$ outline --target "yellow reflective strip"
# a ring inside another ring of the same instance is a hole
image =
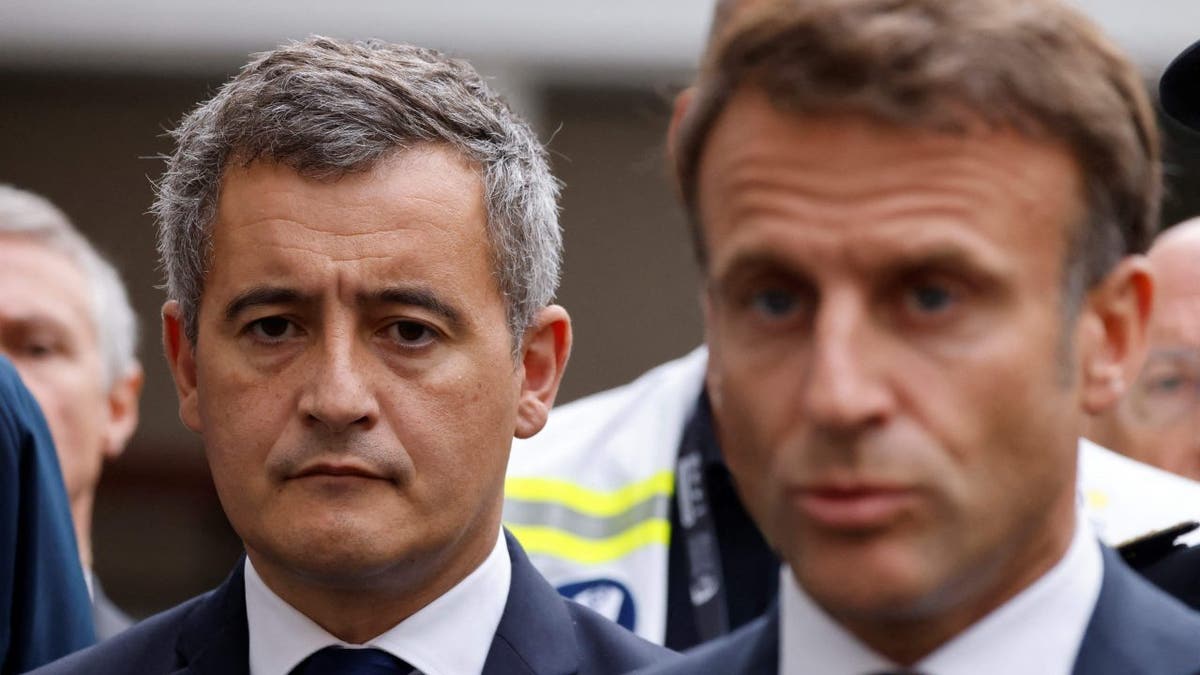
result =
[[[584,564],[597,564],[619,559],[640,548],[651,545],[669,546],[670,524],[666,519],[651,519],[638,524],[613,537],[596,540],[582,538],[563,531],[547,527],[506,525],[528,553],[548,555]]]
[[[617,515],[653,496],[669,496],[673,494],[674,476],[672,470],[665,470],[639,482],[630,484],[611,492],[595,491],[566,481],[540,478],[508,478],[505,483],[505,498],[533,502],[550,502],[562,504],[580,513],[602,517]]]

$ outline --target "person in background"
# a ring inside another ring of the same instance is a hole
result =
[[[0,553],[0,610],[5,618],[0,624],[0,675],[22,673],[94,643],[93,623],[62,476],[44,417],[10,361],[0,355]]]
[[[1088,436],[1094,441],[1138,460],[1194,480],[1200,479],[1200,219],[1193,219],[1168,229],[1157,238],[1148,255],[1156,281],[1155,305],[1151,316],[1149,336],[1149,354],[1142,370],[1119,404],[1093,420]]]
[[[1180,341],[1195,348],[1197,338],[1195,331],[1200,311],[1194,300],[1188,302],[1185,297],[1197,298],[1195,281],[1188,287],[1187,278],[1195,279],[1197,248],[1195,241],[1197,226],[1193,219],[1161,234],[1150,254],[1158,258],[1155,265],[1168,268],[1158,283],[1166,294],[1175,294],[1179,300],[1172,306],[1162,302],[1155,310],[1165,323],[1166,339]],[[1166,114],[1189,134],[1200,134],[1200,40],[1186,49],[1167,66],[1160,80],[1160,101]],[[1140,571],[1151,581],[1195,608],[1200,609],[1200,553],[1200,546],[1192,540],[1190,548],[1164,540]],[[1160,379],[1151,393],[1168,400],[1158,405],[1177,410],[1192,405],[1189,420],[1175,422],[1181,436],[1189,427],[1195,435],[1196,371],[1188,373],[1181,368],[1179,380]],[[1146,414],[1167,417],[1163,409]]]
[[[251,673],[261,675],[417,671],[426,675],[625,672],[672,656],[555,593],[500,525],[503,481],[511,441],[540,431],[556,394],[572,340],[569,316],[553,301],[562,257],[555,182],[540,142],[469,64],[420,47],[313,37],[260,54],[181,122],[155,207],[169,298],[163,308],[163,338],[184,424],[200,435],[224,511],[247,553],[219,588],[145,621],[116,638],[50,665],[43,673]]]
[[[52,434],[67,491],[79,551],[92,600],[97,636],[105,640],[131,625],[132,621],[108,599],[92,570],[92,514],[104,462],[118,458],[136,429],[143,372],[136,356],[137,338],[136,318],[118,273],[50,202],[34,193],[0,184],[0,353],[11,359],[44,412]]]
[[[1100,545],[1077,503],[1078,442],[1087,417],[1114,405],[1141,364],[1154,284],[1144,254],[1157,226],[1161,182],[1155,118],[1136,68],[1073,6],[1053,0],[780,0],[740,13],[704,62],[692,100],[674,129],[676,174],[702,271],[708,357],[706,384],[724,457],[748,512],[783,559],[778,604],[761,619],[646,673],[860,673],[887,672],[1192,673],[1200,669],[1199,616],[1135,575],[1115,552]]]

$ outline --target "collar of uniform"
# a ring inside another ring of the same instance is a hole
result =
[[[336,638],[271,591],[256,572],[248,557],[245,562],[245,595],[249,634],[250,675],[285,675],[313,652],[332,645],[379,648],[405,661],[425,675],[446,675],[481,672],[506,603],[511,579],[511,563],[502,534],[498,534],[496,546],[482,564],[450,590],[391,629],[362,645],[352,645]]]
[[[710,400],[706,389],[702,389],[691,414],[684,428],[680,449],[680,456],[694,450],[699,452],[706,469],[714,467],[725,468],[725,463],[716,433]]]
[[[1099,545],[1084,517],[1077,515],[1075,533],[1066,554],[1053,568],[1016,596],[912,667],[913,671],[935,675],[1008,675],[1012,673],[1070,673],[1099,594],[1104,569]],[[786,565],[781,572],[780,675],[808,673],[857,675],[863,673],[895,671],[898,667],[874,652],[830,618],[796,583]]]

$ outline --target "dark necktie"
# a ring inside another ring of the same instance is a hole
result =
[[[337,647],[326,647],[312,654],[291,671],[291,675],[409,675],[414,672],[412,666],[384,651],[375,648],[363,649],[353,649]]]

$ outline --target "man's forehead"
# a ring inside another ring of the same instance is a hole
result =
[[[27,330],[49,329],[66,332],[82,331],[94,336],[95,329],[90,319],[93,297],[83,273],[72,259],[64,253],[32,238],[24,237],[0,236],[0,321]]]

